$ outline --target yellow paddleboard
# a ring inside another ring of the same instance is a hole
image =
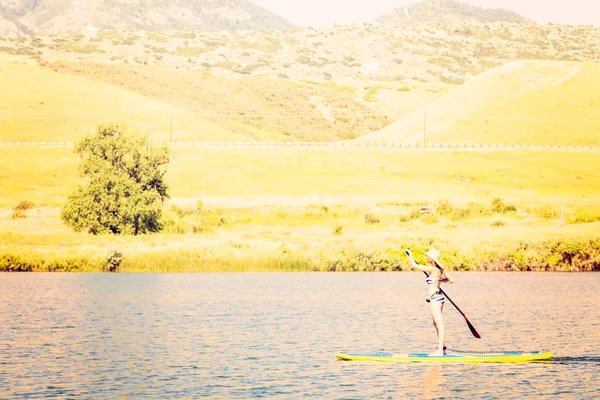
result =
[[[509,362],[531,362],[549,359],[553,357],[553,353],[536,351],[534,352],[501,352],[485,353],[481,352],[451,354],[447,354],[443,356],[431,356],[427,354],[397,354],[385,353],[363,354],[335,354],[339,360],[350,361],[400,362],[439,362],[443,363],[456,362],[490,362],[494,363]]]

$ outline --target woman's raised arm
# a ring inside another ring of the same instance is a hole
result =
[[[435,271],[435,268],[431,266],[421,265],[416,262],[414,258],[411,250],[407,249],[403,250],[408,257],[409,257],[411,264],[412,267],[421,271],[429,274],[434,271]]]

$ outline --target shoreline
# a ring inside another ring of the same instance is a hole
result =
[[[20,246],[6,246],[0,250],[0,272],[398,272],[410,270],[410,265],[402,250],[409,247],[416,253],[435,247],[442,252],[442,260],[448,271],[499,272],[600,272],[600,238],[571,238],[539,241],[517,241],[501,248],[491,245],[478,248],[469,252],[452,243],[423,239],[418,242],[399,241],[378,249],[366,250],[351,244],[342,244],[311,247],[308,243],[301,247],[293,247],[285,243],[267,250],[266,246],[248,245],[241,243],[227,243],[216,246],[192,249],[188,248],[165,250],[122,250],[77,252],[68,252],[59,248],[46,249],[42,251]]]
[[[13,210],[5,209],[0,211],[0,271],[102,271],[111,270],[125,272],[231,272],[294,271],[404,271],[410,268],[402,249],[409,248],[416,252],[436,248],[441,251],[443,264],[451,271],[600,271],[600,212],[595,206],[547,204],[506,203],[495,197],[490,203],[452,203],[447,200],[432,202],[391,202],[355,205],[348,204],[328,205],[315,203],[307,206],[260,206],[237,208],[206,206],[202,201],[171,206],[165,209],[161,219],[164,229],[162,233],[134,236],[92,235],[74,232],[61,221],[58,208],[41,207],[23,201]]]

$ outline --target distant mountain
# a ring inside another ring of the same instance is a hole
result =
[[[29,27],[20,20],[35,8],[36,2],[35,0],[0,0],[0,36],[11,36],[24,33],[29,34],[33,33]]]
[[[459,22],[480,23],[506,22],[511,23],[529,23],[530,21],[524,17],[514,12],[503,9],[491,9],[474,6],[454,0],[427,0],[417,3],[397,9],[377,19],[378,22],[389,25],[404,26],[428,23],[448,22],[453,23]]]
[[[174,31],[193,30],[202,31],[279,29],[292,28],[293,24],[271,12],[246,0],[84,0],[80,1],[70,0],[0,0],[0,35],[76,33],[89,29],[113,29],[121,31]]]

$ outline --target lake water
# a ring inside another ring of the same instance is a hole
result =
[[[422,273],[390,273],[81,274],[0,274],[0,398],[259,398],[431,398],[600,398],[600,273],[453,273],[457,283],[443,287],[482,335],[482,339],[474,339],[462,318],[449,302],[444,311],[448,334],[448,348],[466,350],[552,350],[557,358],[553,362],[520,364],[432,364],[341,362],[335,360],[335,352],[434,352],[436,340],[426,301],[427,290]]]

